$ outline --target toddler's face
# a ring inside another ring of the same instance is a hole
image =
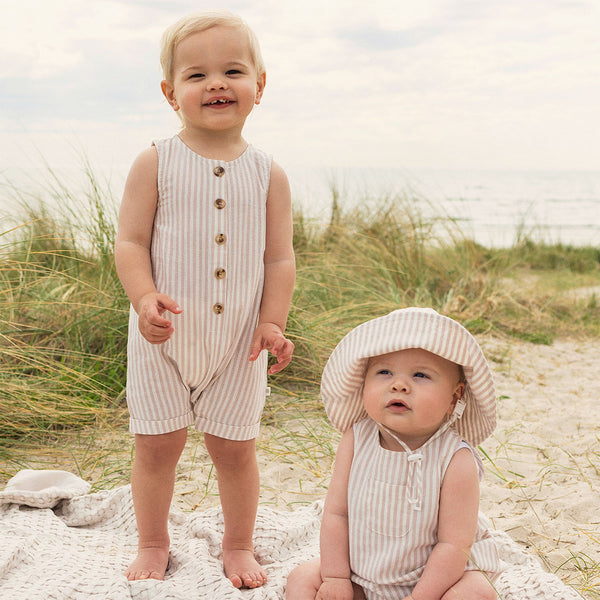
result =
[[[252,59],[248,42],[239,30],[233,27],[217,26],[207,30],[194,33],[183,39],[175,49],[173,65],[173,81],[162,81],[163,91],[172,108],[178,111],[187,129],[203,131],[221,131],[241,128],[255,104],[260,102],[265,82],[265,75],[258,75]]]
[[[464,384],[460,382],[460,369],[458,365],[422,349],[408,349],[374,357],[369,360],[363,388],[363,401],[366,412],[375,421],[396,433],[411,449],[415,449],[423,444],[433,435],[452,412],[457,401],[464,393]],[[398,450],[398,444],[393,445],[393,439],[382,430],[382,440]]]

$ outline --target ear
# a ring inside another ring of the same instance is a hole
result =
[[[171,81],[165,80],[161,80],[161,89],[163,94],[173,109],[173,110],[177,111],[179,110],[179,106],[175,97],[174,87]]]
[[[266,83],[266,72],[264,72],[258,76],[257,83],[257,90],[255,100],[255,105],[259,105],[263,94]]]
[[[456,387],[454,392],[453,397],[454,402],[456,402],[462,398],[464,394],[466,385],[464,382],[459,382]]]
[[[452,414],[455,408],[458,401],[463,397],[465,389],[465,382],[459,382],[456,387],[453,393],[453,398],[449,408],[448,414]]]

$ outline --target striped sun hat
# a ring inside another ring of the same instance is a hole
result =
[[[369,358],[405,349],[419,348],[440,356],[463,367],[466,383],[463,399],[467,402],[464,411],[454,425],[458,433],[473,446],[477,446],[493,432],[496,424],[496,400],[494,384],[488,364],[477,341],[462,325],[450,318],[439,314],[433,309],[412,307],[394,311],[384,316],[365,322],[349,332],[334,349],[324,369],[321,382],[321,394],[328,417],[335,428],[342,432],[367,416],[362,400],[363,383]]]

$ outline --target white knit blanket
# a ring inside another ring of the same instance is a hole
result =
[[[260,506],[256,524],[255,547],[258,558],[268,573],[268,583],[257,590],[236,590],[224,576],[221,561],[222,515],[220,508],[191,513],[172,511],[169,522],[172,544],[169,566],[164,582],[151,580],[128,582],[122,574],[136,553],[137,535],[130,486],[89,494],[90,486],[78,477],[63,471],[26,471],[18,473],[0,494],[0,598],[4,600],[196,600],[278,600],[283,599],[287,575],[298,564],[318,555],[318,536],[322,507],[321,501],[289,512]],[[501,556],[508,566],[495,583],[500,600],[582,600],[581,596],[553,575],[544,571],[534,557],[526,553],[504,533],[493,531]]]

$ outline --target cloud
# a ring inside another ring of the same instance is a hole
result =
[[[339,35],[340,39],[344,40],[360,48],[377,52],[382,51],[398,50],[417,46],[429,42],[440,34],[441,29],[436,27],[421,27],[405,30],[400,29],[396,30],[389,29],[373,25],[353,30],[341,31]]]
[[[246,136],[288,164],[316,164],[406,166],[460,166],[571,165],[593,165],[593,159],[583,148],[598,130],[597,102],[600,97],[598,3],[593,1],[531,0],[526,3],[515,0],[425,0],[421,2],[322,0],[289,1],[273,0],[223,0],[222,5],[245,18],[258,34],[267,65],[267,86],[263,102],[247,123]],[[163,29],[183,13],[199,8],[196,1],[108,0],[90,3],[83,0],[20,0],[7,6],[0,46],[4,59],[0,68],[0,92],[3,98],[2,155],[12,160],[11,145],[20,133],[75,132],[91,152],[116,162],[129,161],[132,146],[142,148],[151,138],[176,132],[178,123],[162,98],[159,87],[158,43]],[[550,152],[547,139],[558,140]]]

